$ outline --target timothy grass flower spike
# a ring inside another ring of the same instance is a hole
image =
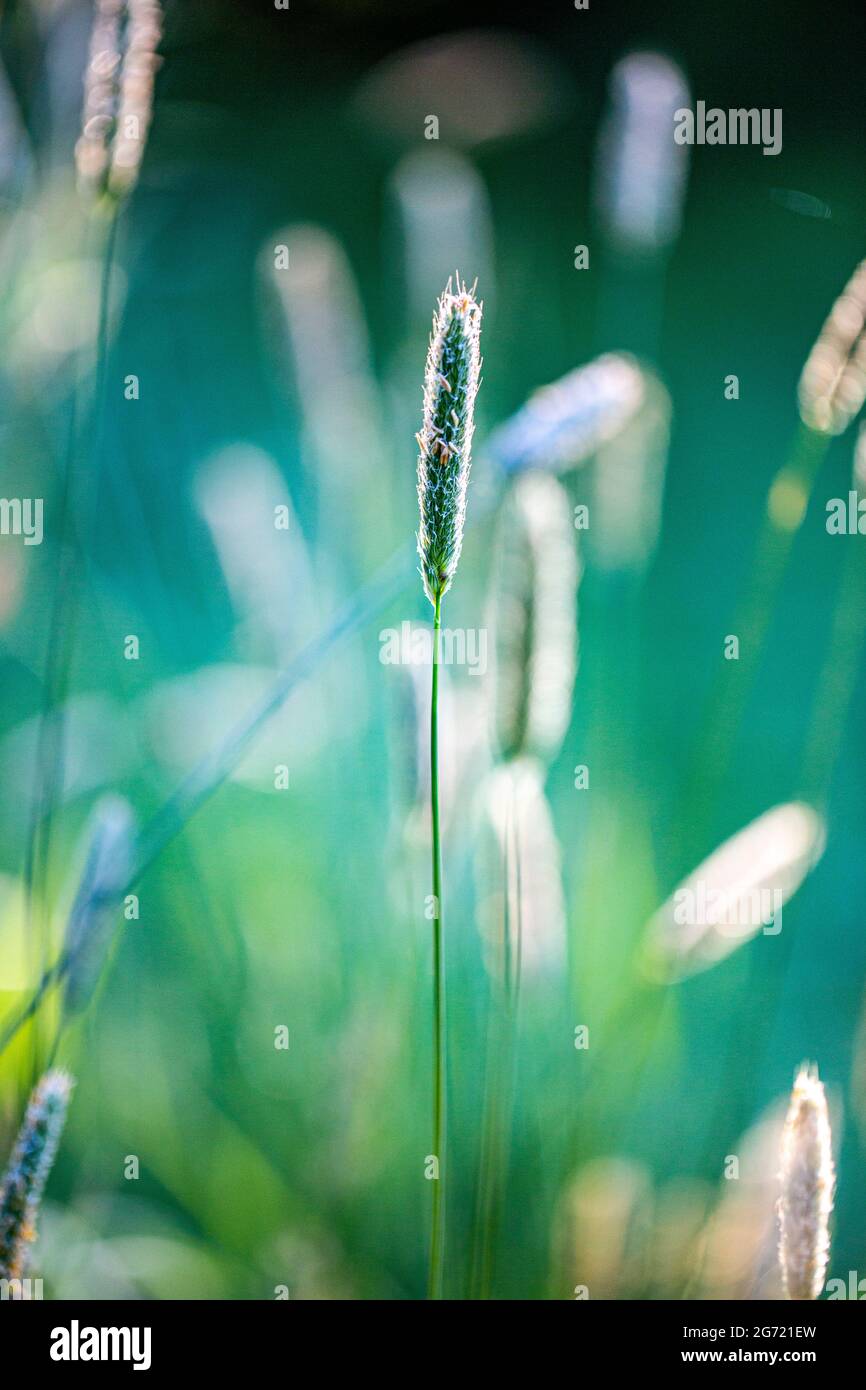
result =
[[[30,1243],[35,1237],[35,1222],[44,1189],[53,1165],[64,1124],[73,1083],[71,1077],[61,1070],[51,1070],[44,1075],[33,1092],[0,1191],[0,1278],[9,1279],[21,1278],[25,1270]]]
[[[459,559],[462,546],[474,424],[475,401],[480,380],[480,332],[482,307],[474,298],[474,285],[470,290],[457,279],[455,293],[450,279],[439,301],[428,351],[425,375],[423,422],[418,438],[418,490],[420,524],[417,541],[425,592],[434,608],[450,587]]]
[[[832,1209],[835,1181],[829,1118],[825,1093],[816,1068],[803,1065],[797,1075],[783,1132],[781,1158],[781,1193],[779,1201],[779,1255],[785,1292],[790,1300],[815,1300],[822,1290],[829,1257],[829,1220]]]

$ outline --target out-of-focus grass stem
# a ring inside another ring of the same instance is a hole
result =
[[[803,795],[819,807],[826,804],[846,725],[846,718],[856,686],[866,631],[866,568],[856,540],[849,540],[839,591],[834,609],[829,644],[820,672],[804,759],[802,781]]]
[[[746,593],[729,630],[739,638],[739,656],[735,680],[717,683],[695,737],[687,785],[680,803],[686,808],[696,848],[705,842],[753,685],[778,595],[796,538],[806,515],[816,479],[829,443],[824,435],[801,426],[788,462],[777,472],[768,492],[764,517],[757,540]]]
[[[517,1027],[522,955],[522,891],[519,841],[516,830],[516,808],[512,797],[505,833],[502,968],[491,992],[491,1008],[488,1031],[482,1142],[471,1275],[471,1292],[476,1299],[490,1299],[495,1265],[496,1244],[507,1177],[509,1141],[514,1094]],[[511,898],[512,862],[514,867],[514,942],[512,948],[512,925]]]
[[[46,880],[49,869],[54,812],[64,778],[64,721],[61,707],[67,693],[82,582],[81,550],[76,534],[93,522],[93,509],[83,501],[84,493],[79,480],[81,442],[78,424],[89,408],[81,401],[82,379],[73,388],[60,494],[57,571],[50,613],[35,758],[35,778],[25,853],[24,882],[29,926],[34,927],[35,900]],[[90,407],[93,423],[93,453],[86,497],[92,496],[102,434],[108,346],[111,277],[115,258],[118,205],[111,199],[106,219],[101,207],[90,221],[87,232],[101,239],[101,271],[95,348],[95,370]],[[46,971],[48,941],[44,912],[40,912],[38,932],[33,933],[41,948],[40,969]]]

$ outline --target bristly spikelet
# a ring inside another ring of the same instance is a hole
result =
[[[73,1083],[72,1078],[62,1071],[55,1070],[45,1073],[33,1092],[6,1173],[0,1186],[0,1279],[17,1279],[23,1277],[30,1243],[35,1238],[35,1223],[44,1189],[54,1161],[65,1120]]]
[[[783,1132],[781,1151],[781,1191],[778,1207],[780,1237],[779,1258],[786,1296],[792,1300],[812,1300],[818,1297],[823,1287],[829,1254],[829,1220],[832,1210],[835,1181],[830,1128],[825,1093],[816,1068],[803,1065],[797,1075]]]
[[[457,277],[455,294],[450,279],[439,301],[427,356],[422,428],[418,435],[418,492],[420,520],[417,542],[425,591],[434,608],[450,586],[461,553],[474,426],[474,407],[480,379],[480,334],[482,307],[474,298],[474,286],[469,290]]]

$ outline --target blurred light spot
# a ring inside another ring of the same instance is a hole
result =
[[[255,446],[237,443],[216,453],[201,466],[193,483],[196,504],[209,529],[239,623],[244,646],[252,659],[280,661],[293,642],[299,642],[305,633],[298,624],[301,616],[309,620],[312,597],[312,577],[305,544],[284,480],[271,457]],[[276,519],[278,507],[286,508],[287,529],[277,529]]]
[[[470,282],[478,278],[486,302],[493,290],[492,217],[485,183],[469,159],[452,150],[439,149],[435,145],[409,153],[399,162],[391,178],[391,194],[395,202],[400,223],[403,263],[409,320],[426,322],[448,276],[458,269]]]
[[[689,90],[683,73],[672,60],[656,52],[634,52],[616,64],[609,79],[609,106],[599,134],[595,173],[595,199],[608,235],[626,249],[654,252],[671,244],[679,232],[688,166],[688,149],[673,140],[674,112],[689,104]]]
[[[58,794],[67,801],[118,780],[130,765],[133,747],[132,727],[124,708],[108,696],[96,693],[75,695],[62,708],[64,749],[62,786]],[[35,772],[40,725],[40,717],[33,717],[11,729],[0,742],[0,796],[4,815],[10,827],[27,824],[35,781]]]
[[[566,82],[551,56],[524,36],[518,40],[490,31],[449,34],[416,43],[383,61],[362,81],[357,98],[359,110],[371,128],[410,144],[423,139],[425,118],[432,113],[438,117],[442,142],[468,147],[542,128],[558,117],[568,103]]]
[[[26,268],[13,305],[16,322],[11,335],[10,355],[15,366],[21,370],[53,370],[58,363],[93,340],[96,329],[96,307],[99,302],[101,266],[97,260],[75,260]],[[126,280],[119,268],[112,277],[110,313],[115,319],[125,295]]]
[[[0,993],[20,991],[35,983],[39,974],[39,962],[29,946],[24,883],[3,873],[0,877]]]
[[[772,484],[768,498],[768,515],[772,523],[779,529],[790,532],[795,531],[802,523],[808,504],[808,493],[802,479],[797,475],[788,470],[782,470]]]

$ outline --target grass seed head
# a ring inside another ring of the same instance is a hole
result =
[[[806,362],[799,381],[798,394],[801,418],[806,425],[816,432],[831,435],[841,434],[863,406],[866,392],[866,259],[859,265],[834,305]]]
[[[662,252],[675,241],[680,228],[688,168],[689,148],[670,139],[676,111],[690,104],[689,88],[681,69],[666,54],[650,51],[635,51],[618,61],[610,74],[608,109],[600,131],[595,169],[595,201],[606,234],[617,248],[626,253],[649,255]]]
[[[0,1278],[11,1279],[21,1278],[25,1271],[29,1246],[35,1236],[35,1224],[43,1192],[54,1161],[65,1120],[73,1083],[71,1077],[58,1069],[44,1074],[33,1092],[0,1189]]]
[[[137,180],[152,114],[154,78],[161,61],[157,51],[162,32],[162,8],[160,0],[97,0],[86,75],[82,132],[74,150],[80,186],[97,198],[106,194],[119,199],[132,190]]]
[[[825,1093],[816,1068],[803,1065],[796,1077],[783,1133],[781,1151],[781,1190],[778,1207],[779,1225],[779,1257],[786,1296],[792,1300],[812,1300],[818,1297],[823,1287],[830,1249],[829,1221],[832,1210],[835,1180],[830,1127]]]
[[[563,473],[586,463],[605,442],[616,437],[641,408],[645,398],[645,377],[637,362],[626,354],[606,353],[534,392],[523,407],[490,436],[486,449],[502,474],[512,474],[534,469]]]
[[[422,429],[418,435],[418,493],[420,520],[417,542],[425,591],[434,607],[450,587],[461,553],[474,426],[475,402],[480,379],[480,334],[482,307],[474,298],[474,288],[468,289],[457,277],[455,290],[450,279],[440,299],[434,320],[426,364]]]
[[[648,977],[670,984],[713,966],[762,931],[780,931],[779,913],[823,854],[826,832],[821,815],[803,802],[788,802],[770,809],[720,845],[685,879],[647,924],[642,965]]]
[[[508,496],[500,515],[490,605],[494,655],[492,717],[495,740],[503,759],[529,754],[549,761],[556,754],[569,723],[577,661],[577,590],[580,574],[570,503],[562,486],[550,475],[530,474],[521,478]]]

